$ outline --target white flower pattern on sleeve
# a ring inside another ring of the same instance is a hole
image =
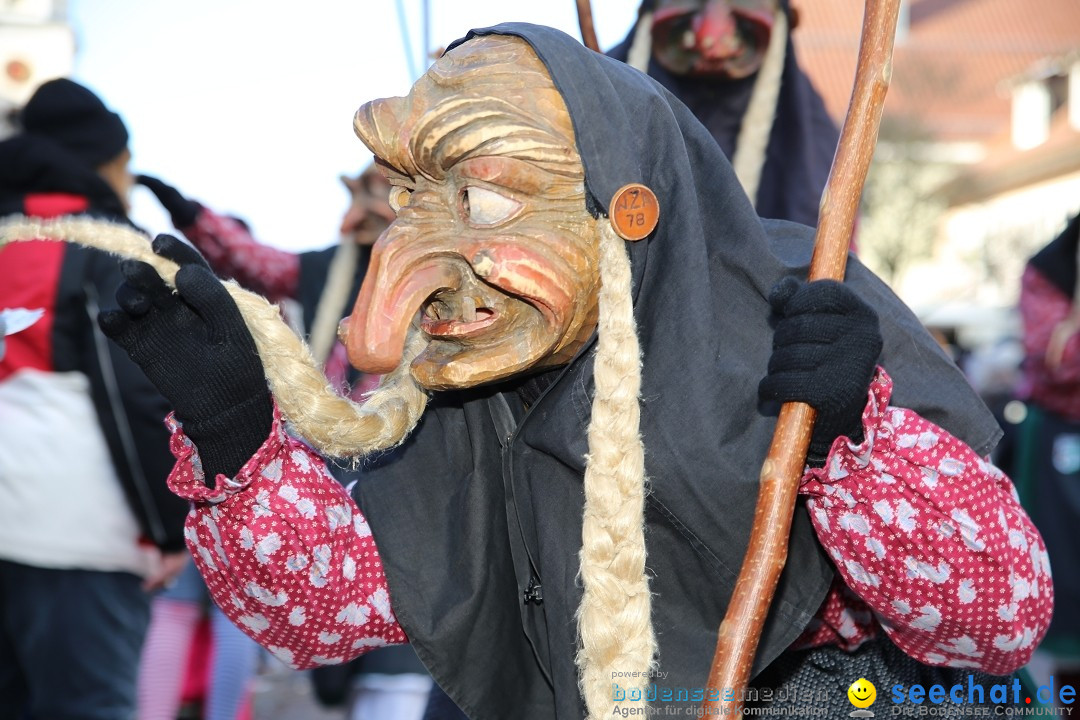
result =
[[[345,489],[328,473],[322,460],[305,446],[285,434],[277,409],[270,438],[233,478],[218,476],[213,488],[206,487],[196,449],[170,415],[171,445],[178,462],[167,481],[173,492],[194,502],[185,527],[186,542],[213,598],[231,621],[290,667],[303,669],[344,662],[370,649],[409,641],[392,611],[388,585],[369,525]]]
[[[879,367],[863,418],[865,440],[858,446],[838,437],[823,468],[809,469],[800,488],[817,535],[835,563],[842,582],[836,582],[813,623],[799,640],[800,647],[834,643],[851,649],[872,636],[880,626],[905,653],[927,664],[980,669],[992,674],[1006,674],[1025,664],[1048,627],[1054,599],[1045,545],[1026,513],[1020,506],[1010,479],[960,440],[910,410],[888,406],[893,383]],[[865,621],[851,626],[861,609]]]

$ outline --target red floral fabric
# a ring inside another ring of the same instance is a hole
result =
[[[298,669],[343,663],[370,648],[408,642],[392,611],[387,581],[369,526],[347,492],[328,472],[323,461],[306,446],[285,434],[280,416],[276,413],[272,435],[233,479],[219,474],[212,488],[206,486],[197,451],[171,416],[172,449],[178,461],[168,480],[170,489],[194,503],[185,525],[185,539],[212,597],[230,620],[286,664]]]
[[[1012,483],[1003,473],[950,434],[909,410],[888,406],[892,381],[880,370],[871,388],[871,401],[864,413],[864,441],[856,446],[838,437],[825,467],[808,471],[801,486],[817,535],[834,562],[844,584],[836,584],[802,642],[809,645],[831,642],[853,648],[882,628],[904,652],[926,664],[978,668],[992,674],[1006,674],[1026,663],[1049,624],[1054,599],[1049,563],[1043,540],[1019,504]]]

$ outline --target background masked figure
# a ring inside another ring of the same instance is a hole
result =
[[[397,219],[380,237],[345,335],[351,363],[366,372],[387,373],[403,362],[413,382],[434,393],[421,419],[397,449],[373,459],[349,498],[308,448],[287,438],[271,403],[254,344],[228,296],[194,252],[166,236],[155,241],[156,251],[181,263],[173,295],[148,266],[129,262],[121,309],[101,316],[104,329],[148,369],[176,406],[174,490],[197,503],[188,525],[189,544],[219,604],[258,641],[298,668],[340,662],[369,648],[409,640],[438,683],[471,718],[605,718],[651,680],[657,706],[685,702],[672,691],[698,688],[688,702],[699,704],[723,613],[747,544],[759,474],[781,401],[802,400],[819,410],[787,563],[756,658],[756,685],[819,690],[871,673],[885,683],[952,683],[957,672],[1007,674],[1025,662],[1046,627],[1053,599],[1044,548],[1005,476],[983,459],[1001,432],[953,364],[892,293],[853,258],[845,282],[804,284],[813,232],[805,226],[758,219],[713,137],[687,109],[647,77],[548,28],[506,25],[475,32],[449,50],[405,97],[374,101],[359,109],[354,125],[389,179]],[[637,181],[656,192],[661,220],[646,240],[624,244],[608,220],[615,191]]]
[[[1027,414],[1017,431],[1013,473],[1023,502],[1043,534],[1055,568],[1076,568],[1080,562],[1080,551],[1074,534],[1080,517],[1080,375],[1080,318],[1076,299],[1077,259],[1080,248],[1080,216],[1074,216],[1059,235],[1029,259],[1022,277],[1019,307],[1023,321],[1025,358],[1018,397],[1026,403]],[[1053,658],[1055,678],[1074,685],[1080,682],[1080,580],[1075,573],[1059,573],[1054,589],[1058,599],[1054,616],[1041,650]]]
[[[650,75],[683,102],[706,127],[732,163],[738,177],[760,216],[794,221],[813,226],[817,223],[819,204],[839,138],[839,130],[826,111],[823,100],[799,66],[791,37],[797,21],[788,0],[644,0],[639,7],[639,18],[625,39],[607,53]]]

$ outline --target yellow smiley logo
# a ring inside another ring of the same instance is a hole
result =
[[[864,678],[860,678],[851,685],[848,689],[848,697],[851,704],[857,708],[864,709],[872,705],[876,699],[876,689],[874,685]]]

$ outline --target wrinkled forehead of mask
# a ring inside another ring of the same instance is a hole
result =
[[[406,174],[439,177],[460,160],[485,155],[509,156],[561,174],[580,172],[571,118],[546,68],[526,41],[510,36],[494,35],[474,38],[442,56],[416,83],[407,97],[381,99],[367,103],[357,111],[354,124],[358,136],[372,150],[384,168],[388,166]]]

